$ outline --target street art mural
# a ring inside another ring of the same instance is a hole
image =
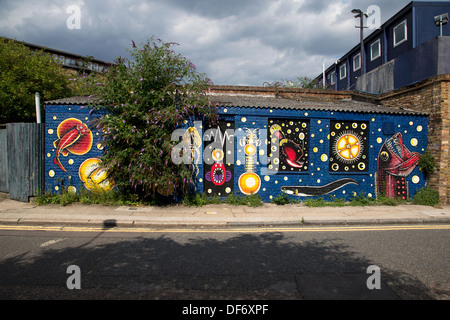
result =
[[[271,164],[270,168],[276,171],[299,172],[304,172],[308,170],[308,161],[309,121],[305,120],[269,119],[270,131],[270,144],[269,144]]]
[[[377,175],[378,179],[377,184],[377,194],[386,196],[386,197],[406,199],[409,198],[409,183],[407,179],[416,167],[420,159],[420,153],[410,151],[403,141],[403,136],[400,132],[386,140],[379,153],[378,160],[378,166]],[[411,145],[413,146],[418,144],[418,140],[414,137],[411,141]],[[412,181],[415,183],[421,179],[417,176],[414,176]]]
[[[187,147],[189,154],[186,164],[190,164],[194,166],[193,167],[194,178],[197,179],[200,173],[199,165],[201,157],[201,152],[200,148],[202,147],[202,138],[201,138],[197,128],[193,127],[189,127],[186,131],[183,136],[183,144]]]
[[[245,172],[241,174],[238,181],[238,185],[241,192],[245,195],[257,194],[261,186],[261,180],[260,176],[256,172],[256,160],[258,148],[261,146],[261,140],[259,137],[258,129],[254,129],[244,128],[245,135],[239,140],[239,145],[243,148],[245,155]]]
[[[235,126],[233,121],[221,121],[217,124],[213,125],[210,124],[205,127],[205,134],[204,138],[205,142],[205,150],[203,158],[204,162],[204,169],[205,191],[210,196],[225,196],[234,192],[234,187],[234,134]]]
[[[93,192],[110,191],[114,186],[113,180],[108,177],[108,173],[106,169],[101,167],[102,160],[98,158],[89,158],[82,163],[79,168],[78,174],[80,179],[83,183],[85,188]]]
[[[67,172],[60,160],[60,154],[66,157],[71,153],[75,155],[83,155],[87,153],[91,150],[93,138],[92,133],[88,127],[80,120],[73,118],[69,118],[60,123],[56,131],[58,139],[53,142],[55,150],[56,148],[54,162],[62,171]]]
[[[307,110],[236,107],[218,107],[219,122],[214,124],[198,119],[192,119],[181,127],[183,141],[189,155],[188,165],[192,165],[195,181],[195,191],[210,196],[247,195],[258,194],[266,203],[283,194],[298,200],[318,197],[351,198],[362,194],[369,197],[411,198],[420,189],[426,186],[426,180],[418,165],[419,159],[428,147],[428,120],[426,116],[405,112],[394,113],[343,112],[336,110]],[[99,190],[107,191],[114,188],[114,182],[109,179],[107,173],[101,166],[101,157],[103,150],[101,135],[91,124],[96,115],[88,109],[77,106],[53,105],[47,106],[46,125],[46,189],[57,193],[63,186],[74,192],[85,189],[95,192]]]
[[[330,171],[335,172],[366,172],[368,168],[368,139],[369,125],[367,122],[349,121],[330,121],[330,156],[329,163]]]
[[[229,176],[234,182],[234,193],[238,195],[258,194],[264,201],[268,202],[282,194],[301,200],[314,197],[324,197],[343,198],[349,200],[353,197],[363,195],[376,198],[381,196],[410,198],[427,183],[417,164],[420,157],[427,149],[428,121],[426,116],[398,114],[356,113],[333,111],[303,110],[233,107],[221,107],[219,111],[220,115],[234,118],[236,135],[234,141],[234,151],[237,156],[234,166],[234,176]],[[198,189],[210,194],[211,185],[198,179]],[[211,175],[210,168],[204,167],[204,173]],[[220,171],[219,177],[225,177],[224,172]]]
[[[61,192],[64,187],[70,192],[74,193],[83,189],[93,192],[110,191],[114,186],[114,182],[108,178],[108,174],[106,170],[101,167],[101,162],[100,158],[103,152],[104,145],[101,139],[100,131],[91,129],[91,123],[95,116],[90,110],[81,106],[68,106],[50,105],[46,107],[46,134],[45,145],[46,167],[45,185],[47,191]]]

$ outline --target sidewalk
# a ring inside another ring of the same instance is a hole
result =
[[[192,228],[211,227],[272,227],[336,225],[369,225],[392,224],[450,224],[450,206],[446,205],[439,208],[426,206],[404,205],[392,207],[384,206],[310,208],[300,204],[281,206],[270,204],[255,208],[243,206],[219,205],[210,205],[202,207],[173,206],[165,207],[112,207],[97,205],[87,205],[75,204],[64,207],[57,205],[49,205],[41,206],[31,203],[24,203],[8,199],[7,195],[0,193],[0,225],[35,225],[109,227],[122,227],[163,228],[186,227]]]

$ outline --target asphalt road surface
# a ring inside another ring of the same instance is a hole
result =
[[[77,228],[0,227],[0,299],[65,299],[113,300],[117,299],[184,300],[337,300],[341,299],[434,300],[448,300],[450,296],[450,226],[420,226],[353,227],[316,227],[292,229],[156,230],[85,229]]]

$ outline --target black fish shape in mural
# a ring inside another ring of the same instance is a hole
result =
[[[335,191],[349,184],[355,184],[359,186],[360,184],[356,181],[352,179],[346,178],[331,183],[324,186],[291,186],[281,187],[281,191],[289,195],[297,196],[302,197],[308,197],[325,195]]]

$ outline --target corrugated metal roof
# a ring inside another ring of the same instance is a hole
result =
[[[45,105],[89,105],[101,101],[94,96],[76,96],[78,97],[73,97],[63,98],[55,100],[45,102]]]
[[[213,95],[210,99],[221,106],[232,107],[238,107],[261,108],[302,110],[319,111],[351,112],[368,113],[411,115],[426,115],[428,114],[406,109],[402,109],[387,107],[378,104],[348,100],[333,100],[323,101],[319,99],[289,99],[264,96],[240,95]]]
[[[295,99],[277,98],[273,96],[236,94],[210,94],[210,100],[224,107],[240,107],[253,108],[284,109],[299,110],[322,111],[347,112],[385,114],[408,115],[428,115],[427,113],[419,112],[412,110],[387,107],[377,104],[350,100],[312,99]],[[94,96],[80,96],[47,101],[45,105],[87,105],[96,103],[100,105],[100,100]]]

